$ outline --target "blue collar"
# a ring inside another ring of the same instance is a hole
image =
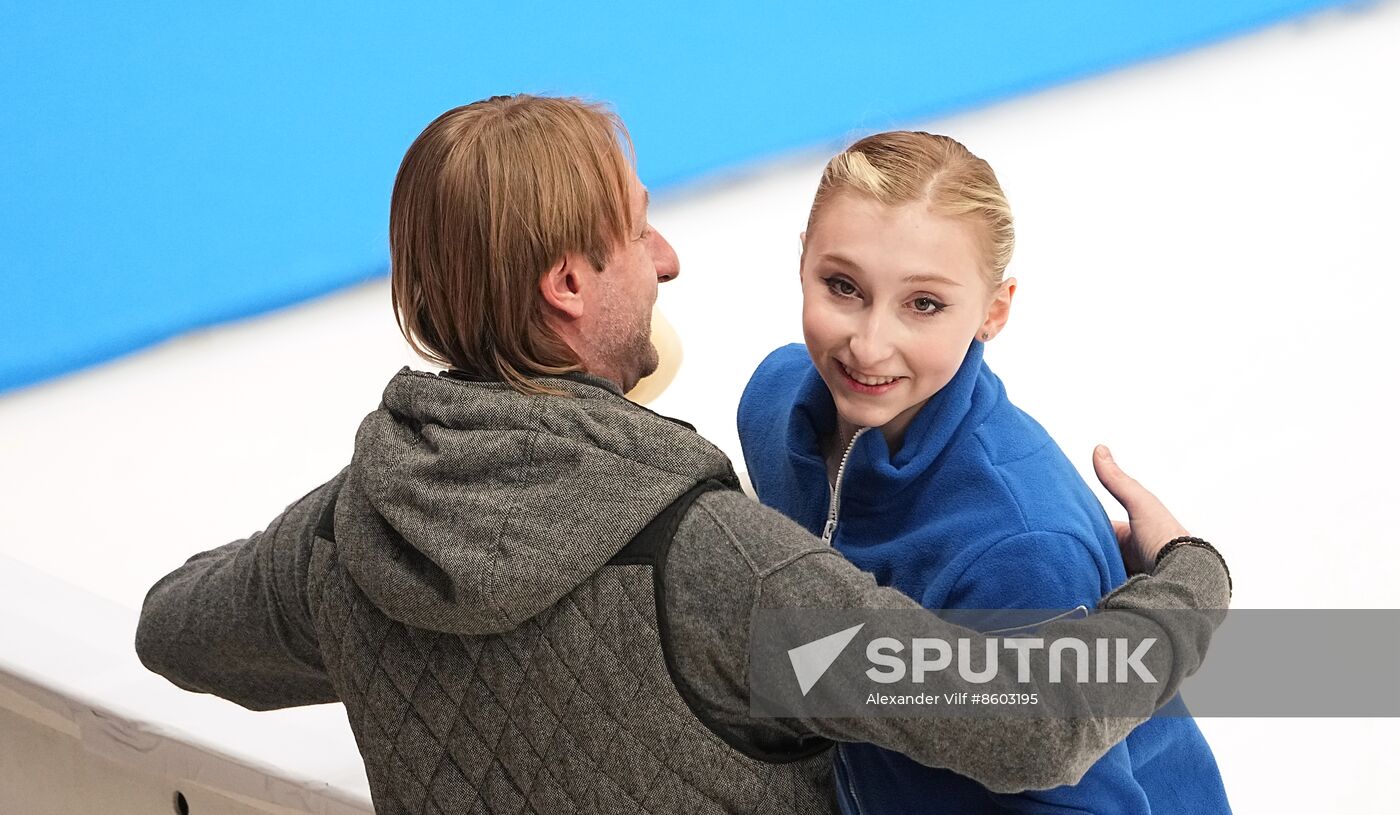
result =
[[[899,452],[891,456],[884,434],[875,429],[860,436],[851,453],[842,487],[844,496],[850,496],[853,503],[869,507],[891,500],[904,488],[933,473],[954,440],[978,425],[1005,392],[997,378],[987,369],[983,361],[984,343],[973,340],[955,377],[920,409],[907,429]],[[795,390],[787,436],[788,454],[801,469],[818,468],[824,484],[825,465],[822,458],[820,440],[836,430],[836,412],[831,393],[813,365],[809,364]]]

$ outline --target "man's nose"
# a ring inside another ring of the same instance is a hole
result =
[[[680,270],[679,260],[673,248],[661,233],[653,227],[651,233],[651,244],[650,251],[659,283],[663,283],[673,280],[679,276]]]

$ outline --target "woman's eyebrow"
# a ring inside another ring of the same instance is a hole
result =
[[[961,287],[962,283],[942,275],[927,273],[909,275],[902,279],[902,284],[925,283],[940,283],[954,287]],[[861,266],[846,256],[833,252],[829,252],[820,255],[817,261],[843,267],[854,272],[862,271]]]
[[[821,262],[829,263],[849,269],[857,272],[861,271],[861,267],[852,260],[840,254],[828,252],[821,255],[818,259]]]
[[[942,283],[951,286],[958,287],[962,286],[962,283],[944,276],[933,274],[916,274],[905,277],[902,282],[907,283],[918,283],[933,282]]]

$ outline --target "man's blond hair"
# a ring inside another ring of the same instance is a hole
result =
[[[543,274],[568,253],[579,253],[600,271],[630,231],[631,144],[620,118],[602,106],[575,99],[523,95],[494,97],[450,110],[429,124],[408,149],[395,180],[390,209],[391,298],[401,332],[418,353],[430,361],[486,379],[501,380],[524,392],[554,392],[529,380],[583,369],[578,356],[548,325],[538,284]]]

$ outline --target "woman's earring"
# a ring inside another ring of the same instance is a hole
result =
[[[982,340],[987,342],[990,338],[990,333],[985,331],[982,335]]]

